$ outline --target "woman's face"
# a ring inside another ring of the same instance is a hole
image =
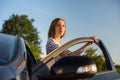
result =
[[[65,31],[66,27],[65,29],[65,25],[64,21],[60,20],[59,20],[56,25],[55,28],[55,36],[60,36],[60,37],[64,35]]]

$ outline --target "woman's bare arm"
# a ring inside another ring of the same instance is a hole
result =
[[[87,43],[82,47],[72,52],[69,50],[67,50],[61,53],[60,55],[61,57],[66,56],[79,56],[87,47],[93,43],[93,42],[89,42]],[[96,41],[96,43],[100,41],[95,37],[97,36],[92,36],[94,37],[90,37],[94,40],[95,43]]]
[[[69,56],[79,56],[88,46],[92,44],[92,42],[89,42],[87,43],[82,47],[73,52],[70,53]]]

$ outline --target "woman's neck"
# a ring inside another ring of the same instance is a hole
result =
[[[55,36],[54,38],[56,42],[60,42],[60,36]]]

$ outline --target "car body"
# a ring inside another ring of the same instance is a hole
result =
[[[5,34],[0,33],[0,80],[11,80],[19,78],[21,75],[22,77],[22,73],[28,74],[27,73],[25,70],[26,65],[27,61],[26,63],[27,58],[26,54],[26,50],[25,46],[24,41],[22,38],[18,38],[18,36],[13,36]]]
[[[80,44],[88,42],[94,42],[94,40],[90,37],[83,37],[74,39],[64,44],[59,48],[56,49],[46,56],[39,61],[41,62],[36,62],[36,61],[30,49],[26,44],[25,42],[21,37],[0,33],[0,75],[0,80],[57,80],[74,80],[78,79],[95,80],[120,80],[120,76],[118,72],[116,70],[109,52],[103,43],[99,38],[99,42],[92,45],[93,48],[94,46],[100,49],[100,52],[98,49],[98,53],[91,57],[84,55],[87,51],[87,50],[83,52],[80,56],[68,56],[64,57],[59,60],[55,62],[54,59],[54,58],[65,50],[67,50],[73,46],[76,45],[78,47],[82,47],[76,44],[79,44]],[[103,67],[99,67],[99,66],[98,62],[102,62],[103,59],[103,61],[102,65],[104,65]],[[97,55],[98,55],[97,58],[95,58],[93,57]],[[101,61],[97,59],[102,59]],[[73,49],[76,49],[76,46],[75,48]],[[91,49],[90,47],[89,51]],[[103,56],[98,56],[101,55]],[[97,69],[98,71],[95,70]],[[77,68],[77,72],[76,70]],[[92,68],[93,67],[95,68]],[[83,70],[84,69],[86,70]]]

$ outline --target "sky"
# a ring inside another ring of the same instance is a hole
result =
[[[104,43],[108,49],[115,63],[120,64],[120,40],[120,1],[118,0],[0,0],[0,29],[1,29],[4,22],[4,21],[9,19],[12,14],[24,15],[28,15],[29,19],[33,19],[32,18],[35,20],[33,24],[37,29],[39,33],[39,37],[40,37],[42,41],[41,45],[43,54],[46,55],[46,51],[45,47],[47,39],[47,35],[50,24],[53,19],[59,17],[63,18],[66,22],[67,26],[67,31],[66,36],[62,39],[62,43],[66,43],[66,42],[79,37],[88,37],[95,36],[101,39]]]

